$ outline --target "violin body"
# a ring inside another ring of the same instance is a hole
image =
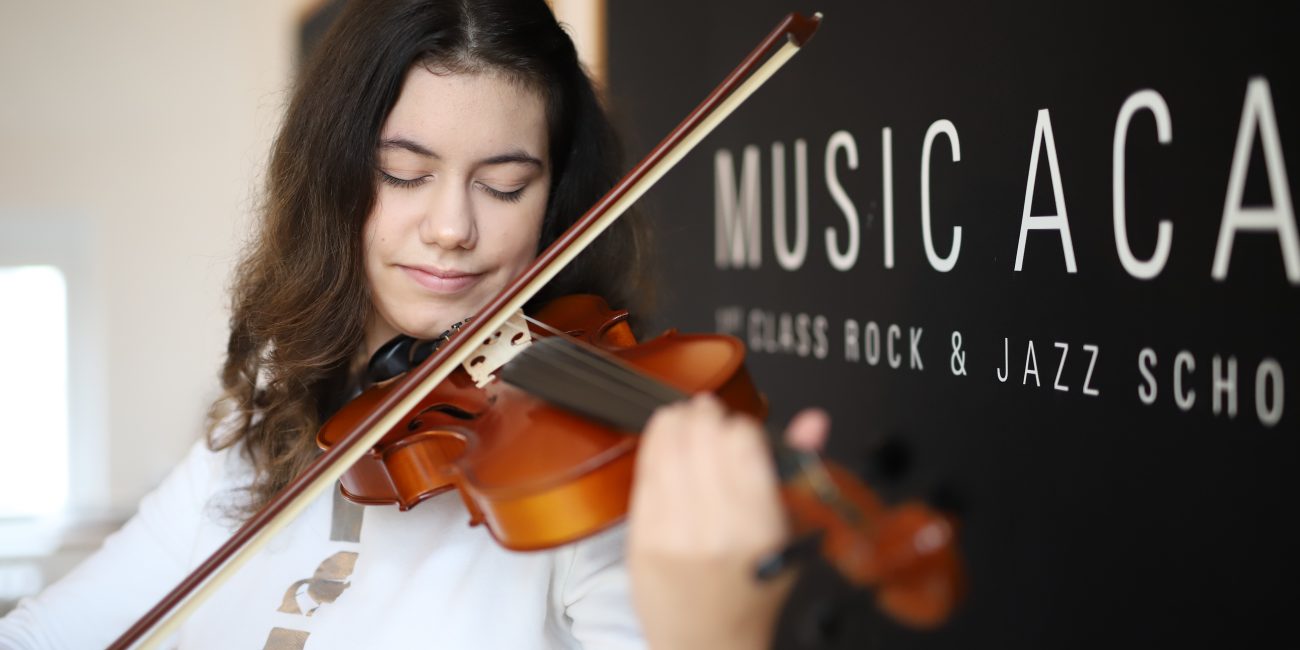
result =
[[[639,438],[637,427],[617,427],[581,416],[497,379],[480,389],[464,369],[457,369],[341,477],[343,495],[357,503],[396,505],[404,511],[433,496],[455,488],[465,502],[472,525],[484,524],[497,542],[507,549],[522,551],[552,548],[587,537],[621,521],[628,507]],[[784,484],[783,497],[795,536],[820,535],[822,553],[851,584],[877,588],[877,602],[897,619],[921,628],[945,621],[960,596],[960,567],[953,545],[953,523],[919,502],[889,507],[845,468],[818,460],[815,473],[831,484],[835,498],[829,503],[809,479]],[[543,308],[537,318],[556,330],[614,356],[623,365],[684,395],[712,392],[733,411],[764,418],[768,407],[744,369],[744,345],[732,336],[668,333],[638,344],[626,322],[627,312],[610,310],[600,297],[583,295],[560,298]],[[402,380],[400,376],[373,386],[334,416],[318,434],[318,444],[327,449]],[[534,326],[533,336],[548,337],[552,333]]]
[[[405,511],[430,497],[455,488],[462,496],[474,525],[484,524],[499,544],[511,550],[539,550],[579,540],[619,522],[627,511],[639,436],[636,431],[618,430],[561,409],[499,380],[479,389],[464,370],[459,368],[341,477],[342,494],[355,502],[372,505],[393,504]],[[578,294],[553,301],[538,313],[538,320],[613,355],[626,364],[686,394],[709,391],[718,395],[731,409],[763,418],[767,404],[754,388],[743,365],[744,345],[733,337],[667,333],[638,345],[626,322],[627,312],[611,310],[599,297]],[[370,388],[331,418],[318,434],[318,445],[327,450],[401,380],[396,378]],[[534,327],[533,336],[547,336],[551,333]]]

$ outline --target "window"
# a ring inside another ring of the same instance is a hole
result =
[[[68,437],[68,346],[67,289],[63,273],[54,266],[0,266],[0,364],[0,413],[5,414],[0,429],[0,518],[27,516],[48,516],[60,514],[68,503],[69,460]]]

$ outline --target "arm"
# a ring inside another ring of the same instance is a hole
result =
[[[760,426],[752,418],[728,414],[715,398],[699,395],[691,401],[660,409],[647,427],[640,447],[630,513],[628,556],[635,605],[652,648],[752,649],[769,647],[778,612],[794,581],[791,571],[767,583],[758,583],[753,574],[760,559],[785,545],[788,534],[771,457]],[[808,449],[820,447],[830,423],[822,411],[805,411],[795,418],[786,434],[787,443]]]
[[[23,600],[14,611],[0,621],[0,649],[49,649],[105,647],[184,577],[209,492],[215,457],[201,442],[196,444],[185,461],[175,469],[159,487],[142,500],[139,511],[123,528],[106,539],[103,546],[73,571],[35,597]]]

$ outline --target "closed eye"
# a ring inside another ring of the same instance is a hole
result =
[[[502,191],[480,182],[478,185],[491,196],[499,200],[515,203],[520,201],[523,193],[527,186],[526,185],[512,191]]]
[[[423,184],[429,178],[428,175],[410,179],[394,176],[381,169],[379,172],[381,181],[392,186],[405,189],[413,188]]]

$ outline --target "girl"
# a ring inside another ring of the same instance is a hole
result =
[[[399,334],[430,339],[473,313],[523,270],[535,256],[615,182],[620,166],[617,142],[567,37],[541,0],[448,1],[382,0],[349,5],[301,77],[272,151],[260,228],[236,272],[227,361],[209,435],[142,505],[138,514],[84,565],[0,622],[0,647],[100,648],[115,638],[318,454],[314,435],[324,420],[359,390],[365,362],[381,344]],[[184,625],[175,642],[182,647],[245,648],[472,647],[476,648],[641,647],[644,643],[621,561],[625,541],[620,528],[554,551],[516,554],[499,549],[481,527],[470,528],[459,496],[446,493],[402,514],[391,508],[354,506],[334,494],[321,497],[241,570]],[[750,578],[754,559],[781,544],[784,534],[771,471],[756,426],[703,398],[662,411],[647,430],[632,507],[631,562],[645,635],[656,647],[763,647],[788,580],[755,586]],[[622,219],[538,298],[591,292],[633,312],[645,294],[646,234],[639,220]],[[813,441],[825,430],[823,419],[812,415],[794,429]]]

